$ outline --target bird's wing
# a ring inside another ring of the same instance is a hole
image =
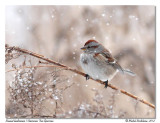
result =
[[[106,58],[106,62],[111,63],[116,63],[116,59],[113,58],[110,52],[106,49],[107,50],[104,50],[101,54]]]
[[[101,53],[97,53],[94,55],[94,59],[95,58],[100,61],[106,63],[107,63],[108,59],[109,58],[107,58],[103,55]]]
[[[95,54],[95,57],[99,60],[106,63],[111,65],[117,69],[122,73],[124,73],[123,69],[118,63],[115,58],[112,57],[111,53],[107,50],[106,49],[103,53],[99,53]]]

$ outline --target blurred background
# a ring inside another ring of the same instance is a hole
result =
[[[12,46],[17,46],[37,53],[73,68],[83,71],[79,64],[79,57],[82,52],[80,49],[88,39],[95,39],[106,47],[118,61],[123,68],[128,68],[138,75],[134,77],[118,73],[109,83],[127,91],[148,101],[155,105],[155,33],[155,6],[87,6],[6,6],[6,18],[5,23],[6,39],[6,43]],[[6,74],[6,118],[27,117],[44,117],[67,118],[155,118],[155,110],[129,97],[109,88],[105,89],[103,85],[97,83],[91,80],[86,81],[84,77],[78,75],[68,71],[60,70],[56,68],[41,68],[39,69],[8,72]],[[6,71],[12,69],[15,64],[17,68],[25,59],[26,65],[32,63],[33,66],[38,63],[37,59],[30,56],[21,56],[16,59],[10,60],[6,65]],[[39,83],[34,85],[36,89],[43,88],[45,90],[36,90],[43,92],[40,96],[33,97],[33,88],[28,86],[32,83]],[[32,74],[32,79],[30,84],[28,78],[24,80],[24,71],[30,75]],[[20,81],[24,82],[25,80],[28,89],[19,85]],[[22,102],[22,96],[26,98]],[[23,89],[23,95],[20,95],[22,91]],[[49,87],[54,84],[53,88]]]

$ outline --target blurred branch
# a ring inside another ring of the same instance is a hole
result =
[[[9,72],[16,71],[22,69],[29,68],[33,68],[46,67],[57,67],[64,68],[64,67],[53,65],[39,65],[37,66],[24,66],[20,68],[14,69],[13,69],[6,71],[6,73]]]
[[[46,58],[42,55],[29,51],[25,49],[22,49],[18,47],[13,46],[11,47],[7,44],[6,43],[5,48],[6,50],[10,50],[10,51],[14,50],[19,52],[24,53],[29,55],[40,59],[48,62],[58,66],[62,67],[66,70],[68,70],[83,76],[85,77],[85,73],[79,71],[75,69],[73,69],[69,67],[54,61],[50,59]],[[111,89],[117,90],[126,95],[132,98],[145,104],[153,108],[154,110],[155,108],[155,106],[147,101],[130,93],[122,89],[120,89],[110,84],[108,84],[108,87],[113,88]],[[99,80],[95,80],[91,78],[89,78],[101,84],[105,85],[105,82]]]

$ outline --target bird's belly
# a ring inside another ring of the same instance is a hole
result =
[[[93,78],[93,79],[98,80],[105,81],[110,80],[114,77],[117,72],[112,66],[107,64],[108,63],[101,62],[97,60],[96,62],[95,59],[92,57],[89,58],[84,56],[82,60],[81,58],[81,64],[82,68],[85,72],[87,74]]]

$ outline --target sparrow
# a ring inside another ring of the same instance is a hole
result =
[[[135,73],[127,69],[123,69],[117,61],[105,47],[101,44],[95,40],[88,40],[81,49],[81,50],[85,51],[80,55],[80,64],[83,70],[85,71],[86,75],[86,79],[87,81],[90,77],[96,80],[100,80],[105,82],[105,87],[106,89],[108,85],[108,81],[110,81],[117,73],[118,72],[122,73],[122,74],[126,73],[132,76],[135,76]]]

